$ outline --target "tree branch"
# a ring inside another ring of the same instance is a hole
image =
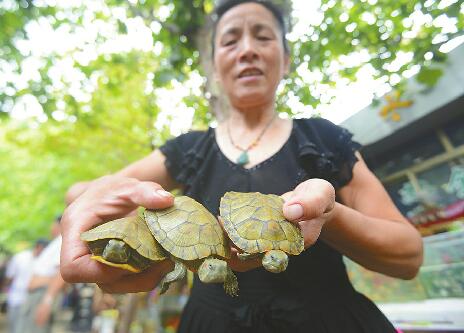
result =
[[[134,16],[138,16],[145,20],[145,21],[152,22],[156,22],[160,24],[164,29],[168,30],[171,34],[176,35],[177,35],[181,32],[178,26],[174,24],[161,21],[157,18],[151,13],[148,13],[141,10],[137,8],[137,7],[130,3],[128,3],[129,10],[132,14]]]

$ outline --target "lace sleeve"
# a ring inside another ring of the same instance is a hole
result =
[[[357,157],[355,156],[355,152],[359,150],[362,146],[357,142],[352,140],[353,134],[346,129],[337,126],[339,132],[334,141],[334,162],[338,170],[338,174],[334,176],[339,189],[350,182],[353,176],[353,168],[354,164],[358,161]]]
[[[310,176],[325,179],[331,182],[333,186],[337,189],[342,187],[349,183],[353,176],[352,171],[354,165],[358,160],[354,153],[360,149],[361,145],[352,139],[352,133],[345,129],[334,124],[327,120],[320,118],[311,118],[302,121],[297,134],[299,143],[299,152],[301,163]]]
[[[177,182],[184,185],[188,182],[189,175],[186,172],[186,166],[190,164],[189,161],[193,154],[192,150],[202,133],[202,132],[195,131],[183,134],[175,138],[166,141],[164,145],[159,148],[160,150],[166,158],[165,165],[171,177]]]

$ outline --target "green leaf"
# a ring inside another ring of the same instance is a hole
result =
[[[125,23],[120,20],[117,20],[118,32],[121,34],[127,34],[127,27]]]
[[[434,86],[438,81],[443,74],[443,70],[438,68],[432,68],[422,67],[420,71],[416,77],[417,81],[429,87]]]
[[[156,87],[161,87],[165,86],[169,83],[170,83],[173,78],[174,80],[175,72],[174,74],[172,70],[169,71],[167,70],[161,70],[157,72],[156,71],[153,82]]]

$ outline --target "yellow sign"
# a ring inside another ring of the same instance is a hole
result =
[[[389,117],[394,121],[400,121],[401,117],[397,110],[401,108],[405,108],[409,107],[413,104],[413,100],[400,100],[401,95],[399,91],[394,91],[392,95],[387,95],[384,97],[387,103],[387,104],[382,107],[380,111],[381,116],[386,119]]]

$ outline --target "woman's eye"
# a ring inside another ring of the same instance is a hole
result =
[[[226,41],[222,44],[225,46],[229,46],[234,44],[235,42],[235,40],[230,40]]]
[[[272,38],[270,38],[267,36],[258,36],[258,38],[257,36],[258,40],[263,41],[267,41],[271,39]]]

